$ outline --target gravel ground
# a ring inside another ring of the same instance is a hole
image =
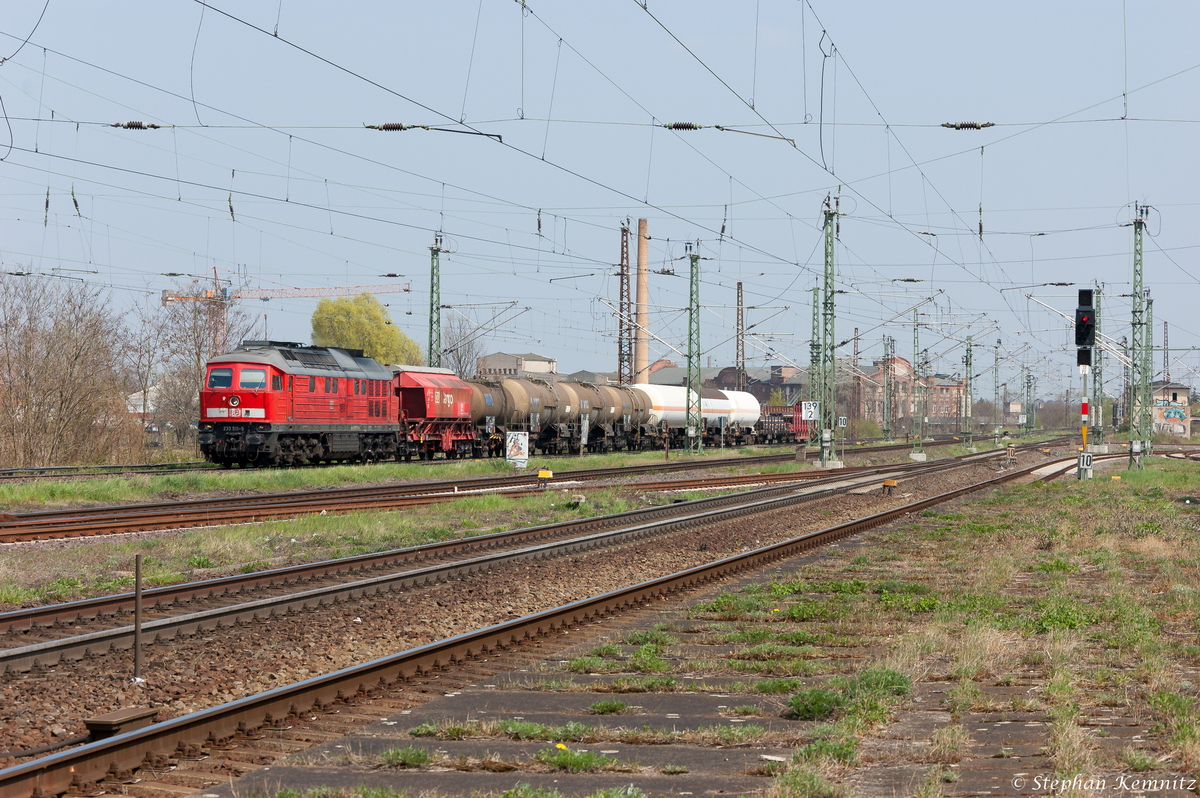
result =
[[[785,510],[546,562],[524,564],[466,580],[365,600],[259,626],[147,647],[144,653],[144,684],[131,684],[132,654],[116,654],[40,674],[25,674],[0,680],[0,751],[24,750],[87,732],[82,720],[126,706],[158,707],[160,721],[444,638],[711,561],[727,554],[760,546],[994,476],[994,469],[980,465],[951,474],[938,474],[904,483],[894,498],[846,495],[805,506],[804,510]],[[1043,459],[1041,455],[1022,455],[1023,466]]]

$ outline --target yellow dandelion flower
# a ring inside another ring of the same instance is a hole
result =
[[[561,743],[557,743],[559,744],[556,744],[556,748],[563,750],[567,750],[567,746]]]

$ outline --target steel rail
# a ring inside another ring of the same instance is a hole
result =
[[[549,524],[409,547],[389,551],[291,566],[248,574],[238,574],[214,579],[153,588],[143,591],[144,602],[158,609],[172,605],[374,569],[393,567],[405,562],[425,560],[452,555],[464,551],[490,548],[524,540],[534,540],[564,533],[597,531],[625,524],[669,516],[699,508],[724,506],[744,500],[745,495],[765,497],[792,490],[795,486],[768,486],[737,494],[730,494],[588,518],[564,523]],[[19,632],[30,628],[70,626],[98,617],[128,614],[134,610],[134,594],[130,592],[0,613],[0,632]],[[952,467],[963,462],[984,461],[997,456],[999,452],[987,452],[929,463],[914,463],[875,467],[857,471],[856,475],[878,475],[888,472],[930,471],[936,468]],[[844,480],[844,471],[823,472],[805,483],[805,487]]]
[[[102,780],[110,768],[131,769],[177,752],[198,751],[205,746],[223,747],[239,739],[264,735],[267,730],[285,730],[305,716],[314,717],[412,678],[503,650],[619,610],[666,596],[787,557],[979,490],[995,487],[1046,467],[1043,463],[893,509],[649,581],[443,640],[263,693],[196,712],[1,770],[0,795],[21,796],[56,794]]]
[[[671,506],[684,513],[554,542],[335,585],[143,623],[143,634],[153,642],[257,622],[268,622],[274,618],[393,591],[455,579],[489,571],[498,566],[521,561],[551,559],[650,536],[667,534],[695,526],[780,509],[845,493],[877,479],[872,475],[827,480],[831,486],[813,491],[811,483],[784,489],[803,492],[763,498],[764,491],[752,491],[725,497],[725,502],[702,501]],[[0,674],[43,669],[67,661],[98,657],[114,650],[127,650],[133,643],[134,627],[125,626],[0,651]],[[928,465],[919,473],[923,475],[962,466],[962,461]]]
[[[471,477],[394,485],[325,489],[303,492],[266,493],[246,496],[196,499],[177,501],[102,506],[80,510],[44,510],[11,514],[16,520],[0,521],[0,529],[26,523],[62,518],[98,517],[110,515],[123,515],[160,509],[217,508],[246,505],[263,506],[275,503],[288,503],[315,497],[329,499],[379,495],[394,495],[478,490],[539,484],[535,473],[499,477]],[[556,472],[556,481],[601,479],[637,474],[721,468],[792,461],[794,454],[773,454],[742,457],[729,457],[706,460],[665,462],[596,469],[581,469]],[[886,446],[858,448],[857,452],[880,451],[907,448],[906,443]],[[951,445],[956,441],[939,441],[928,445]]]
[[[536,474],[511,477],[481,478],[443,482],[330,490],[302,493],[265,494],[233,498],[203,499],[70,510],[37,511],[13,516],[11,520],[0,522],[0,542],[19,542],[124,533],[227,523],[241,523],[292,517],[324,511],[340,513],[368,510],[384,510],[452,500],[462,493],[518,486],[534,487],[538,481]],[[559,481],[598,479],[669,470],[690,470],[698,465],[708,468],[776,462],[790,459],[790,455],[768,455],[748,458],[725,458],[698,464],[691,463],[657,464],[559,473]],[[863,468],[853,467],[841,473]]]
[[[715,509],[594,534],[359,580],[351,583],[324,587],[145,623],[142,628],[145,640],[160,642],[225,628],[242,626],[395,591],[467,577],[519,562],[547,560],[658,535],[663,535],[700,525],[783,508],[840,494],[857,486],[849,484],[790,496],[739,504],[731,508]],[[65,661],[99,657],[111,651],[128,649],[134,642],[134,627],[125,626],[112,629],[0,651],[0,673],[14,673],[51,667]]]

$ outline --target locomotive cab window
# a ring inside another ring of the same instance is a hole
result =
[[[250,368],[242,368],[238,385],[242,389],[247,389],[258,390],[266,388],[266,373],[265,369]]]
[[[277,391],[281,391],[283,386],[282,375],[272,375],[271,381],[272,385],[272,390]]]
[[[232,387],[233,372],[233,368],[214,368],[210,370],[207,385],[208,389],[225,389]]]
[[[315,377],[310,376],[308,386],[308,391],[313,394],[316,390],[316,382]]]
[[[359,395],[360,391],[359,380],[355,379],[357,380],[353,380],[354,392],[355,395]]]

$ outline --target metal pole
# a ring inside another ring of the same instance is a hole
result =
[[[633,367],[634,333],[633,304],[631,300],[629,246],[630,230],[628,224],[623,224],[621,228],[619,276],[618,327],[618,384],[627,385],[633,382]]]
[[[919,316],[918,309],[913,309],[913,359],[912,366],[914,415],[913,422],[914,444],[913,453],[923,453],[924,421],[924,390],[919,333]]]
[[[822,392],[820,399],[822,436],[827,429],[832,437],[836,420],[835,307],[835,225],[838,214],[827,197],[825,202],[824,221],[823,327],[821,336]],[[828,462],[833,444],[832,440],[829,447],[822,446],[822,465]]]
[[[1146,336],[1144,344],[1144,358],[1145,362],[1144,371],[1143,390],[1144,426],[1145,436],[1143,446],[1143,458],[1151,453],[1153,446],[1153,378],[1154,374],[1153,357],[1154,348],[1153,307],[1153,299],[1148,296],[1148,289],[1145,306]]]
[[[430,279],[430,294],[427,362],[430,367],[440,368],[442,364],[442,351],[440,285],[440,267],[439,256],[442,251],[442,237],[440,232],[435,235],[435,245],[430,248],[431,256]]]
[[[1093,347],[1092,354],[1092,361],[1091,398],[1089,412],[1091,418],[1092,436],[1095,444],[1103,444],[1105,439],[1104,432],[1103,405],[1104,396],[1103,389],[1103,347],[1098,343],[1102,341],[1101,333],[1102,327],[1101,298],[1102,290],[1098,286],[1094,291],[1094,312],[1097,346]]]
[[[812,290],[812,327],[810,345],[809,389],[810,401],[819,403],[823,393],[821,359],[821,328],[820,305],[820,286],[814,286]],[[821,424],[820,412],[816,418],[811,421],[808,428],[808,443],[810,447],[820,443],[819,428]]]
[[[702,384],[700,367],[701,357],[699,318],[700,312],[699,304],[700,278],[699,268],[700,258],[699,254],[692,251],[690,242],[686,248],[690,263],[690,287],[688,317],[688,357],[687,361],[688,373],[687,400],[687,435],[686,446],[689,452],[698,454],[702,451],[703,424],[701,390]]]
[[[736,368],[737,390],[745,391],[747,387],[747,379],[745,361],[745,334],[743,292],[743,282],[737,281],[736,288],[737,311],[736,316]]]
[[[1143,230],[1148,208],[1135,204],[1134,231],[1134,252],[1131,325],[1131,408],[1130,431],[1130,469],[1141,469],[1142,463],[1140,453],[1143,443],[1148,437],[1148,407],[1145,400],[1146,366],[1146,346],[1147,328],[1145,316],[1145,299],[1143,287]]]
[[[993,426],[994,426],[994,442],[997,447],[999,444],[999,431],[1001,426],[1000,399],[999,363],[1000,363],[999,351],[1002,340],[997,338],[995,349],[994,372]]]
[[[891,347],[891,338],[884,335],[883,344],[884,348],[883,367],[883,433],[885,440],[891,441],[893,435],[892,426],[892,396],[894,372],[893,374],[893,357]]]
[[[1024,371],[1024,397],[1026,417],[1026,431],[1031,433],[1034,428],[1033,399],[1033,377],[1027,366],[1023,367]]]
[[[965,438],[968,449],[973,449],[973,398],[972,383],[973,373],[972,350],[972,337],[967,335],[966,342],[965,365],[965,381],[964,414],[966,425]]]
[[[855,327],[854,332],[853,364],[854,372],[853,409],[851,417],[855,419],[860,419],[863,415],[862,402],[862,374],[860,366],[859,339],[859,328]],[[844,443],[843,445],[843,455],[844,453]]]
[[[136,554],[135,559],[135,607],[134,630],[134,680],[140,680],[142,671],[142,616],[143,606],[142,583],[142,554]]]

